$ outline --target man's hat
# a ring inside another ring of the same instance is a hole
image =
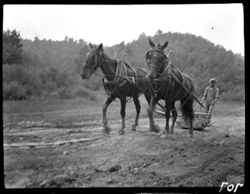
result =
[[[217,81],[217,79],[215,78],[211,78],[209,81],[209,83],[212,82],[216,83]]]

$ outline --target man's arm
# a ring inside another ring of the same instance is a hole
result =
[[[213,106],[219,97],[219,90],[220,89],[216,88],[215,98],[212,103]]]
[[[208,87],[207,87],[204,92],[201,102],[201,103],[205,102],[203,101],[206,100],[207,97],[207,93]]]

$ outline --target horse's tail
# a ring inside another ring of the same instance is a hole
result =
[[[187,100],[183,99],[185,100],[181,101],[181,110],[183,117],[184,121],[188,127],[190,125],[190,121],[193,122],[194,116],[193,105],[193,101],[194,101],[192,97]]]

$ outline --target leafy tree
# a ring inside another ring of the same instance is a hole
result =
[[[160,30],[161,29],[157,30],[156,35],[162,35],[164,33]]]
[[[89,49],[87,45],[84,46],[80,49],[79,56],[74,59],[74,62],[76,66],[76,72],[77,72],[79,73],[83,67],[83,65],[86,60],[86,53],[87,53]]]
[[[20,34],[20,33],[15,30],[12,31],[8,30],[5,32],[4,30],[3,35],[3,64],[20,64],[22,63],[22,59],[23,47],[21,40],[22,41]]]

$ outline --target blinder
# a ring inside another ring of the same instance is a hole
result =
[[[149,57],[152,51],[148,51],[146,54],[146,60],[149,60]]]
[[[101,64],[99,64],[100,62],[101,52],[99,56],[96,52],[97,52],[96,49],[93,53],[95,58],[94,61],[95,59],[94,65],[93,65],[86,67],[92,71],[93,71]]]
[[[158,48],[155,49],[151,50],[147,52],[145,57],[147,62],[148,67],[149,65],[149,61],[151,53],[156,52],[157,52],[161,53],[164,57],[164,69],[167,64],[168,64],[169,60],[168,56],[160,49]]]

